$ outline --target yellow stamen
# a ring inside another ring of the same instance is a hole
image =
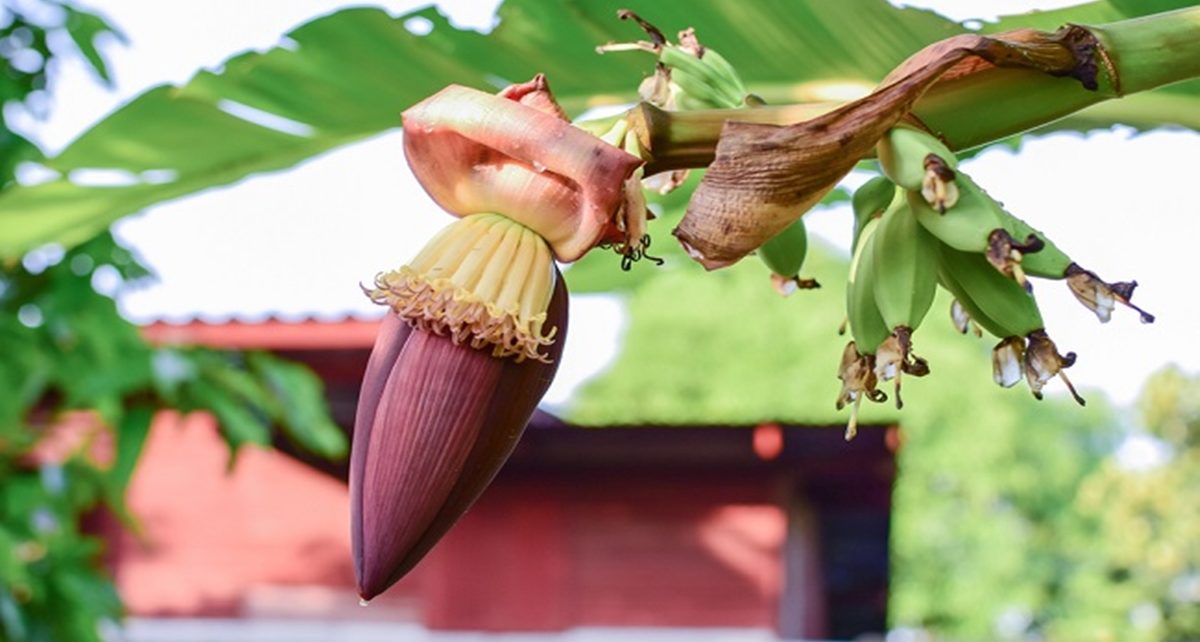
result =
[[[500,215],[480,214],[461,219],[440,232],[411,264],[376,277],[375,286],[366,293],[377,303],[387,305],[399,316],[414,327],[451,338],[453,342],[479,349],[491,348],[493,356],[548,361],[541,349],[553,342],[557,327],[543,332],[547,308],[555,287],[553,259],[547,243],[533,231]]]

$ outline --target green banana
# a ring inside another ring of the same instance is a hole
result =
[[[1130,301],[1137,281],[1113,283],[1105,282],[1094,273],[1083,268],[1076,263],[1044,234],[1021,219],[1001,210],[1004,216],[1006,230],[1015,238],[1024,239],[1025,249],[1017,247],[1018,253],[1014,269],[1020,273],[1055,280],[1065,280],[1078,301],[1094,313],[1103,324],[1109,321],[1115,303],[1120,303],[1137,312],[1143,323],[1152,323],[1156,318]],[[989,249],[989,259],[994,261],[995,247]],[[1038,249],[1029,251],[1035,244]]]
[[[937,242],[916,220],[905,199],[897,199],[880,219],[868,249],[873,266],[873,287],[876,304],[890,335],[876,350],[875,373],[881,381],[894,380],[896,408],[902,408],[901,381],[902,373],[923,376],[929,371],[927,362],[912,353],[912,333],[921,323],[931,306],[936,293],[938,280],[937,259]]]
[[[699,49],[699,56],[686,47],[665,44],[660,53],[658,61],[670,69],[670,79],[680,90],[677,100],[681,109],[711,109],[743,107],[747,91],[736,70],[726,60],[714,51],[706,47]]]
[[[856,247],[863,228],[869,220],[879,217],[889,206],[898,195],[895,185],[886,176],[877,176],[870,179],[856,190],[852,197],[852,207],[854,214],[854,231],[850,247]]]
[[[644,51],[657,55],[658,63],[654,76],[646,79],[639,91],[644,100],[667,109],[705,109],[736,108],[758,104],[761,100],[750,95],[736,70],[723,56],[700,43],[693,28],[678,32],[678,43],[670,43],[662,31],[630,10],[622,9],[617,16],[623,20],[632,20],[650,36],[650,42],[611,43],[595,48],[600,53],[622,51]]]
[[[744,98],[749,93],[735,67],[724,57],[719,53],[711,48],[705,47],[701,60],[712,69],[716,74],[727,82],[733,94]]]
[[[859,352],[864,355],[873,355],[878,347],[891,333],[878,309],[874,294],[875,267],[871,258],[873,241],[879,226],[878,219],[871,219],[864,229],[852,258],[847,285],[847,315],[852,336]]]
[[[990,333],[1002,339],[1012,336],[1023,337],[1034,331],[1044,329],[1044,323],[1034,297],[1020,285],[996,270],[982,254],[959,251],[945,244],[937,244],[938,276],[944,287],[951,292],[973,320]]]
[[[880,219],[871,246],[871,259],[874,263],[874,295],[880,312],[888,328],[906,327],[914,331],[919,326],[932,304],[936,292],[938,279],[937,242],[917,221],[905,200],[899,200],[890,207]]]
[[[878,143],[876,149],[878,159],[885,175],[896,184],[910,191],[922,191],[929,171],[927,160],[930,155],[937,157],[951,173],[949,180],[953,180],[953,172],[957,167],[957,158],[938,138],[923,130],[908,126],[897,126],[889,130]]]
[[[1027,275],[1057,280],[1065,278],[1068,267],[1073,263],[1072,259],[1055,244],[1042,232],[1032,227],[1028,223],[1006,211],[997,204],[1005,228],[1013,238],[1027,245],[1035,245],[1035,241],[1040,242],[1041,247],[1033,251],[1021,252],[1020,268]]]
[[[769,240],[760,247],[757,253],[759,257],[773,273],[789,278],[797,276],[806,256],[808,241],[806,229],[803,218],[797,220],[777,235]]]
[[[965,174],[959,173],[957,180],[960,196],[954,207],[945,213],[938,213],[918,192],[908,191],[907,196],[908,203],[920,223],[935,237],[944,244],[961,251],[983,253],[989,249],[989,237],[995,229],[1004,229],[1004,223],[990,197]]]
[[[802,279],[798,275],[806,257],[808,246],[807,233],[803,218],[797,220],[759,248],[757,253],[760,258],[772,272],[771,279],[776,291],[783,296],[788,296],[800,289],[813,289],[821,287],[815,279]]]
[[[673,68],[670,73],[670,82],[679,89],[676,95],[676,108],[682,110],[692,110],[734,108],[741,106],[741,100],[736,100],[730,95],[708,83],[705,79],[683,69]]]

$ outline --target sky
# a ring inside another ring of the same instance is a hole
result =
[[[375,317],[381,312],[361,295],[357,284],[406,261],[449,219],[426,198],[403,164],[399,133],[393,132],[332,152],[286,172],[262,176],[149,209],[116,225],[117,236],[136,247],[160,278],[154,285],[119,295],[123,311],[134,320],[305,318]],[[1010,209],[1049,234],[1080,263],[1109,280],[1137,279],[1142,285],[1134,300],[1159,317],[1155,325],[1141,325],[1134,314],[1120,309],[1110,324],[1100,325],[1059,283],[1041,282],[1038,292],[1049,331],[1063,350],[1077,351],[1080,360],[1070,373],[1077,385],[1102,389],[1119,404],[1132,402],[1146,376],[1172,361],[1193,372],[1200,370],[1200,310],[1191,276],[1200,230],[1200,208],[1192,193],[1200,134],[1160,131],[1141,135],[1120,129],[1083,135],[1056,135],[1028,141],[1020,153],[991,149],[962,167]],[[101,117],[148,88],[164,82],[183,83],[197,71],[248,49],[266,49],[294,26],[341,6],[326,0],[171,0],[104,0],[102,11],[128,35],[129,45],[107,48],[116,81],[115,91],[101,88],[78,63],[63,65],[54,82],[51,118],[18,123],[50,151],[58,150]],[[602,369],[615,354],[625,319],[620,300],[609,295],[573,296],[571,328],[560,373],[546,400],[551,406],[565,402],[578,384]],[[908,4],[933,8],[961,21],[1029,8],[1053,8],[1074,2],[1031,2],[1011,0],[928,0]],[[442,4],[457,26],[482,30],[494,26],[494,0],[464,0]],[[849,244],[848,210],[844,206],[807,215],[812,233],[844,248]],[[424,2],[394,0],[378,3],[397,13]]]

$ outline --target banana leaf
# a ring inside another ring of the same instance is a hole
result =
[[[884,0],[821,1],[747,0],[735,3],[718,0],[509,0],[499,9],[499,26],[489,34],[457,29],[433,7],[394,17],[378,8],[350,8],[319,18],[290,31],[274,49],[233,56],[214,71],[201,71],[183,86],[161,86],[150,90],[100,120],[56,157],[42,160],[53,179],[0,193],[0,257],[10,259],[50,241],[69,247],[86,240],[117,219],[158,203],[267,172],[283,170],[333,149],[398,127],[400,111],[449,82],[493,90],[545,71],[565,107],[575,115],[589,107],[631,101],[639,81],[652,70],[652,58],[636,53],[595,54],[596,44],[635,40],[642,35],[633,25],[616,20],[617,8],[631,7],[667,31],[693,26],[705,44],[719,50],[744,73],[750,90],[772,101],[799,100],[865,91],[904,58],[927,43],[966,31],[966,27],[929,11],[894,7]],[[1200,83],[1185,83],[1099,106],[1053,127],[1087,129],[1123,121],[1145,128],[1168,123],[1200,128]],[[1051,27],[1067,22],[1102,22],[1190,3],[1163,1],[1104,0],[1066,9],[1005,19],[984,29],[1025,25]],[[98,174],[81,170],[103,170],[104,185],[87,179]]]

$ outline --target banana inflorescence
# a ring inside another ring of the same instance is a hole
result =
[[[993,350],[993,372],[995,383],[1008,388],[1024,379],[1037,399],[1050,379],[1059,377],[1079,404],[1085,403],[1063,371],[1075,363],[1075,353],[1060,354],[1048,334],[1028,277],[1065,281],[1076,298],[1106,323],[1118,302],[1137,311],[1146,324],[1155,318],[1129,302],[1137,282],[1108,283],[1077,264],[1044,233],[1012,214],[960,170],[957,159],[945,144],[926,130],[906,124],[893,128],[876,146],[883,175],[866,182],[854,195],[854,248],[847,287],[846,308],[852,339],[844,351],[839,376],[844,383],[837,407],[854,403],[846,438],[853,437],[857,424],[857,411],[863,397],[880,402],[887,396],[874,388],[881,381],[895,379],[895,401],[901,407],[900,380],[903,374],[919,376],[929,373],[928,363],[913,354],[913,334],[926,317],[939,285],[954,297],[950,318],[962,334],[988,332],[1000,340]]]

